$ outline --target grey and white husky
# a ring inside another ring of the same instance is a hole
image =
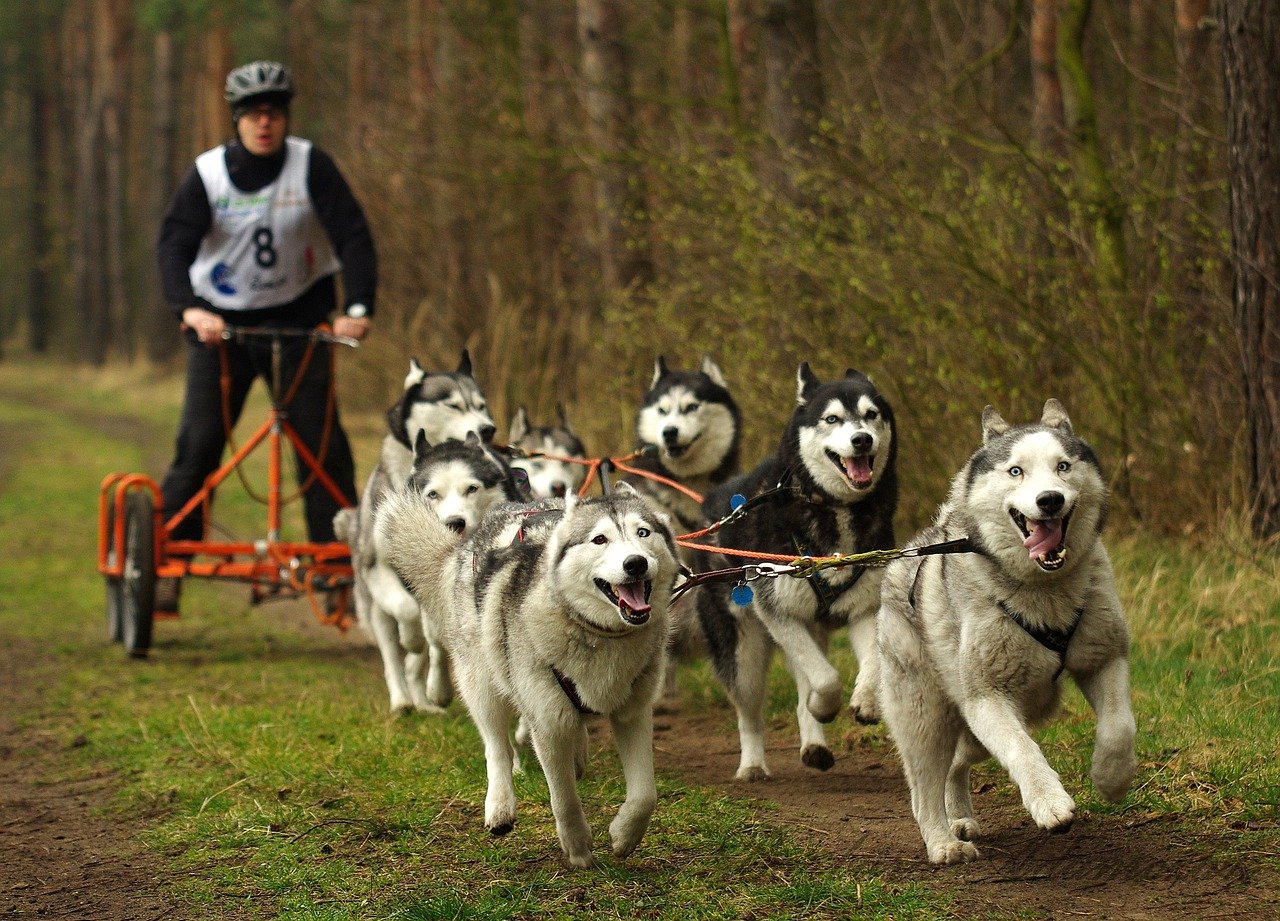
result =
[[[439,663],[427,688],[424,662],[410,658],[414,680],[406,680],[395,612],[404,608],[410,598],[391,573],[377,558],[372,546],[373,515],[386,493],[403,488],[414,471],[415,445],[420,435],[432,446],[451,440],[464,441],[472,432],[488,443],[497,429],[488,412],[486,398],[473,376],[469,353],[463,349],[456,372],[425,371],[416,358],[411,360],[401,396],[387,411],[388,434],[383,439],[378,465],[372,471],[356,508],[340,511],[335,518],[335,532],[352,550],[355,608],[359,624],[378,644],[384,658],[392,710],[440,710],[452,697],[443,650],[433,647],[429,660]]]
[[[1092,448],[1074,433],[1063,405],[1050,398],[1039,423],[1012,427],[990,406],[982,413],[983,444],[958,474],[933,526],[915,537],[914,546],[967,537],[976,553],[903,559],[889,565],[878,622],[885,718],[902,758],[914,813],[932,863],[956,863],[978,856],[973,841],[979,834],[970,796],[970,766],[992,755],[1008,770],[1036,824],[1049,831],[1066,831],[1074,819],[1076,805],[1027,729],[1049,718],[1057,706],[1064,672],[1073,677],[1098,716],[1091,776],[1100,793],[1111,802],[1124,797],[1135,771],[1135,724],[1131,709],[1128,660],[1129,635],[1100,533],[1106,502],[1105,481]]]
[[[537,426],[531,425],[525,406],[519,406],[509,426],[508,443],[519,451],[511,462],[511,467],[525,471],[533,499],[562,498],[570,491],[576,492],[586,479],[586,466],[554,458],[586,458],[585,446],[572,430],[563,405],[557,404],[556,425]]]
[[[823,556],[893,547],[893,518],[897,503],[896,446],[892,408],[866,375],[850,369],[836,381],[821,383],[805,361],[798,367],[796,406],[777,451],[754,470],[713,489],[703,506],[713,521],[728,514],[733,493],[750,499],[768,492],[773,498],[725,527],[715,536],[720,546],[792,556]],[[768,669],[775,646],[780,648],[796,681],[802,762],[823,771],[835,763],[820,724],[833,720],[840,708],[841,678],[825,654],[832,631],[848,623],[859,668],[853,699],[855,715],[867,722],[878,718],[876,691],[878,679],[874,616],[879,604],[880,570],[847,568],[818,573],[808,579],[780,578],[754,582],[754,599],[743,608],[731,603],[729,585],[705,585],[698,594],[698,616],[717,672],[737,710],[741,749],[737,779],[760,780],[770,776],[765,760],[764,713]]]
[[[669,520],[621,484],[610,497],[579,500],[574,494],[536,504],[502,504],[491,510],[474,534],[463,541],[440,520],[416,492],[390,496],[377,517],[378,552],[413,591],[426,619],[440,623],[449,647],[457,686],[483,739],[488,777],[484,824],[493,834],[506,834],[515,823],[513,720],[518,714],[530,727],[534,749],[546,775],[561,848],[572,867],[593,865],[591,834],[575,784],[586,765],[585,716],[594,712],[608,716],[620,755],[626,784],[626,798],[609,828],[614,854],[628,856],[641,841],[656,803],[652,743],[652,703],[662,675],[670,599],[677,566]]]

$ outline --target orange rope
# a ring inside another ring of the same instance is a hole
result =
[[[620,460],[613,459],[614,466],[619,470],[651,480],[679,491],[700,505],[703,501],[704,497],[674,480],[661,475],[629,466]]]

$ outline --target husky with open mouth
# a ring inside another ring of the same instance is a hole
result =
[[[426,618],[439,624],[451,653],[456,684],[483,739],[489,781],[484,824],[495,835],[507,834],[515,823],[513,720],[520,716],[531,731],[534,749],[546,776],[559,839],[568,863],[576,868],[593,865],[591,834],[575,784],[586,764],[586,717],[594,713],[608,716],[620,755],[626,784],[626,798],[609,828],[614,854],[627,857],[639,844],[656,803],[652,745],[654,695],[661,681],[669,623],[669,607],[677,566],[670,521],[621,483],[610,496],[579,500],[571,491],[564,499],[528,504],[505,503],[490,510],[474,534],[463,541],[443,523],[419,494],[409,492],[389,497],[377,519],[377,551],[412,590]]]
[[[1074,820],[1076,805],[1028,731],[1051,717],[1058,704],[1064,673],[1073,678],[1098,716],[1091,778],[1109,802],[1124,798],[1136,766],[1128,664],[1129,634],[1100,532],[1106,507],[1106,483],[1093,449],[1075,433],[1063,405],[1050,398],[1038,424],[1011,426],[990,406],[982,415],[983,444],[956,477],[934,525],[911,541],[916,547],[966,537],[975,552],[901,559],[888,566],[878,622],[885,718],[903,761],[914,813],[932,863],[955,863],[976,858],[978,830],[970,795],[970,767],[992,755],[1008,770],[1036,824],[1048,831],[1065,832]]]
[[[707,497],[703,508],[711,521],[727,516],[734,493],[749,500],[767,493],[770,498],[716,534],[719,546],[789,556],[821,556],[893,548],[893,518],[897,503],[896,444],[892,408],[866,375],[850,369],[838,380],[822,383],[804,362],[798,367],[797,403],[778,450],[749,473],[716,487]],[[716,670],[737,710],[741,745],[738,779],[759,780],[768,777],[764,741],[764,710],[768,669],[775,646],[781,648],[797,685],[802,762],[825,771],[835,762],[820,725],[834,719],[840,707],[841,679],[825,654],[831,633],[847,623],[859,665],[852,706],[860,721],[878,720],[876,693],[878,678],[874,617],[879,605],[880,570],[847,568],[818,573],[807,579],[780,578],[753,582],[754,598],[742,608],[732,602],[728,584],[698,589],[698,616]]]
[[[576,464],[559,458],[586,458],[585,446],[571,428],[564,406],[557,403],[556,424],[547,426],[532,425],[524,405],[519,407],[513,417],[508,432],[508,444],[517,450],[510,466],[525,471],[533,499],[562,498],[570,491],[577,492],[586,479],[587,467],[583,464]]]
[[[406,661],[397,625],[402,621],[393,614],[413,601],[391,572],[377,559],[372,547],[373,518],[378,504],[388,492],[403,488],[414,471],[416,442],[423,436],[427,445],[439,445],[452,439],[463,443],[472,432],[486,445],[496,432],[484,394],[473,376],[469,353],[463,349],[456,371],[428,371],[412,358],[401,396],[386,412],[388,430],[381,447],[379,461],[370,476],[356,508],[341,510],[335,517],[335,534],[351,548],[354,574],[353,592],[358,623],[378,644],[384,659],[392,711],[440,711],[453,697],[443,648],[433,648],[425,660],[411,650]],[[409,643],[416,643],[417,636],[407,636]]]

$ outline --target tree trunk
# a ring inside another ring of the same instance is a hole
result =
[[[232,66],[232,58],[229,31],[219,10],[215,8],[210,14],[210,20],[206,34],[203,77],[199,77],[196,89],[197,98],[203,100],[200,129],[197,134],[194,153],[198,153],[222,143],[231,133],[230,111],[224,96],[224,88],[226,77]]]
[[[577,0],[583,95],[588,122],[588,132],[594,151],[592,167],[595,177],[601,256],[605,281],[614,289],[646,284],[653,277],[650,249],[642,224],[645,199],[644,177],[635,161],[635,130],[627,47],[623,30],[620,0]]]
[[[1280,536],[1280,244],[1280,148],[1274,141],[1280,134],[1280,7],[1251,0],[1219,0],[1217,8],[1222,30],[1222,70],[1225,89],[1233,263],[1233,305],[1242,363],[1247,435],[1248,495],[1251,527],[1256,538],[1272,540]]]
[[[816,11],[813,0],[765,0],[762,19],[765,73],[764,124],[770,142],[766,168],[767,178],[775,188],[792,198],[796,196],[792,165],[794,158],[808,147],[823,107],[824,93],[818,55]]]
[[[154,247],[156,234],[174,186],[177,143],[174,90],[176,85],[175,44],[172,31],[160,30],[153,38],[151,103],[152,113],[152,133],[148,160],[149,174],[147,211],[149,232],[145,235],[146,251],[144,260],[147,297],[143,299],[146,311],[140,326],[145,339],[147,355],[152,361],[163,362],[172,359],[178,352],[181,342],[177,327],[163,297]]]
[[[129,301],[126,283],[126,253],[124,219],[125,205],[125,159],[124,104],[129,67],[126,15],[119,0],[96,0],[94,22],[96,43],[95,56],[96,75],[94,81],[102,90],[102,137],[103,201],[102,232],[104,241],[105,279],[107,310],[107,346],[128,358],[133,354],[133,339],[129,319]]]
[[[92,32],[93,28],[92,11],[84,0],[71,6],[69,13],[74,19],[73,45],[70,50],[74,66],[77,135],[76,154],[76,174],[73,213],[73,243],[72,263],[76,325],[78,332],[78,357],[83,362],[99,365],[105,361],[109,330],[102,231],[103,221],[103,193],[97,153],[101,143],[102,114],[105,102],[104,88],[94,80]]]
[[[1032,0],[1030,51],[1032,67],[1033,105],[1032,127],[1037,146],[1045,152],[1061,152],[1065,135],[1062,88],[1057,69],[1057,0]]]

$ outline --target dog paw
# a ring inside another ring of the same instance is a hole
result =
[[[767,769],[762,765],[744,765],[739,768],[735,775],[736,780],[753,783],[766,781],[771,779],[771,775]]]
[[[939,865],[948,865],[966,862],[976,859],[979,855],[978,849],[972,844],[966,841],[951,839],[938,843],[932,843],[927,846],[928,859],[931,863]]]
[[[1028,808],[1037,825],[1041,828],[1052,833],[1066,833],[1074,822],[1076,805],[1072,797],[1063,790],[1057,793],[1039,798],[1028,803]]]
[[[514,819],[510,819],[494,824],[486,823],[486,827],[491,834],[496,837],[504,836],[513,830],[514,826]]]
[[[808,745],[802,750],[801,757],[802,763],[807,767],[822,771],[827,771],[834,765],[835,759],[830,749],[824,745]]]
[[[1131,751],[1126,754],[1103,759],[1095,759],[1091,775],[1095,786],[1104,799],[1110,802],[1119,802],[1124,798],[1129,789],[1136,770],[1136,759]]]
[[[447,711],[445,707],[428,701],[415,702],[414,709],[418,712],[436,715],[444,715]]]
[[[864,725],[873,725],[880,722],[882,718],[875,695],[862,693],[855,691],[849,703],[849,709],[852,715],[857,722]]]
[[[620,813],[610,825],[610,836],[613,854],[620,858],[625,858],[634,852],[642,839],[649,822],[625,818]]]
[[[576,869],[589,869],[596,866],[596,860],[590,851],[583,853],[573,854],[565,853],[565,860],[570,867]]]
[[[953,819],[950,823],[950,830],[955,837],[962,841],[969,842],[977,840],[981,836],[980,825],[971,817]]]
[[[810,713],[818,722],[826,724],[832,722],[838,714],[840,709],[840,689],[838,684],[832,693],[831,689],[821,693],[816,689],[811,690],[806,701],[806,706]]]

